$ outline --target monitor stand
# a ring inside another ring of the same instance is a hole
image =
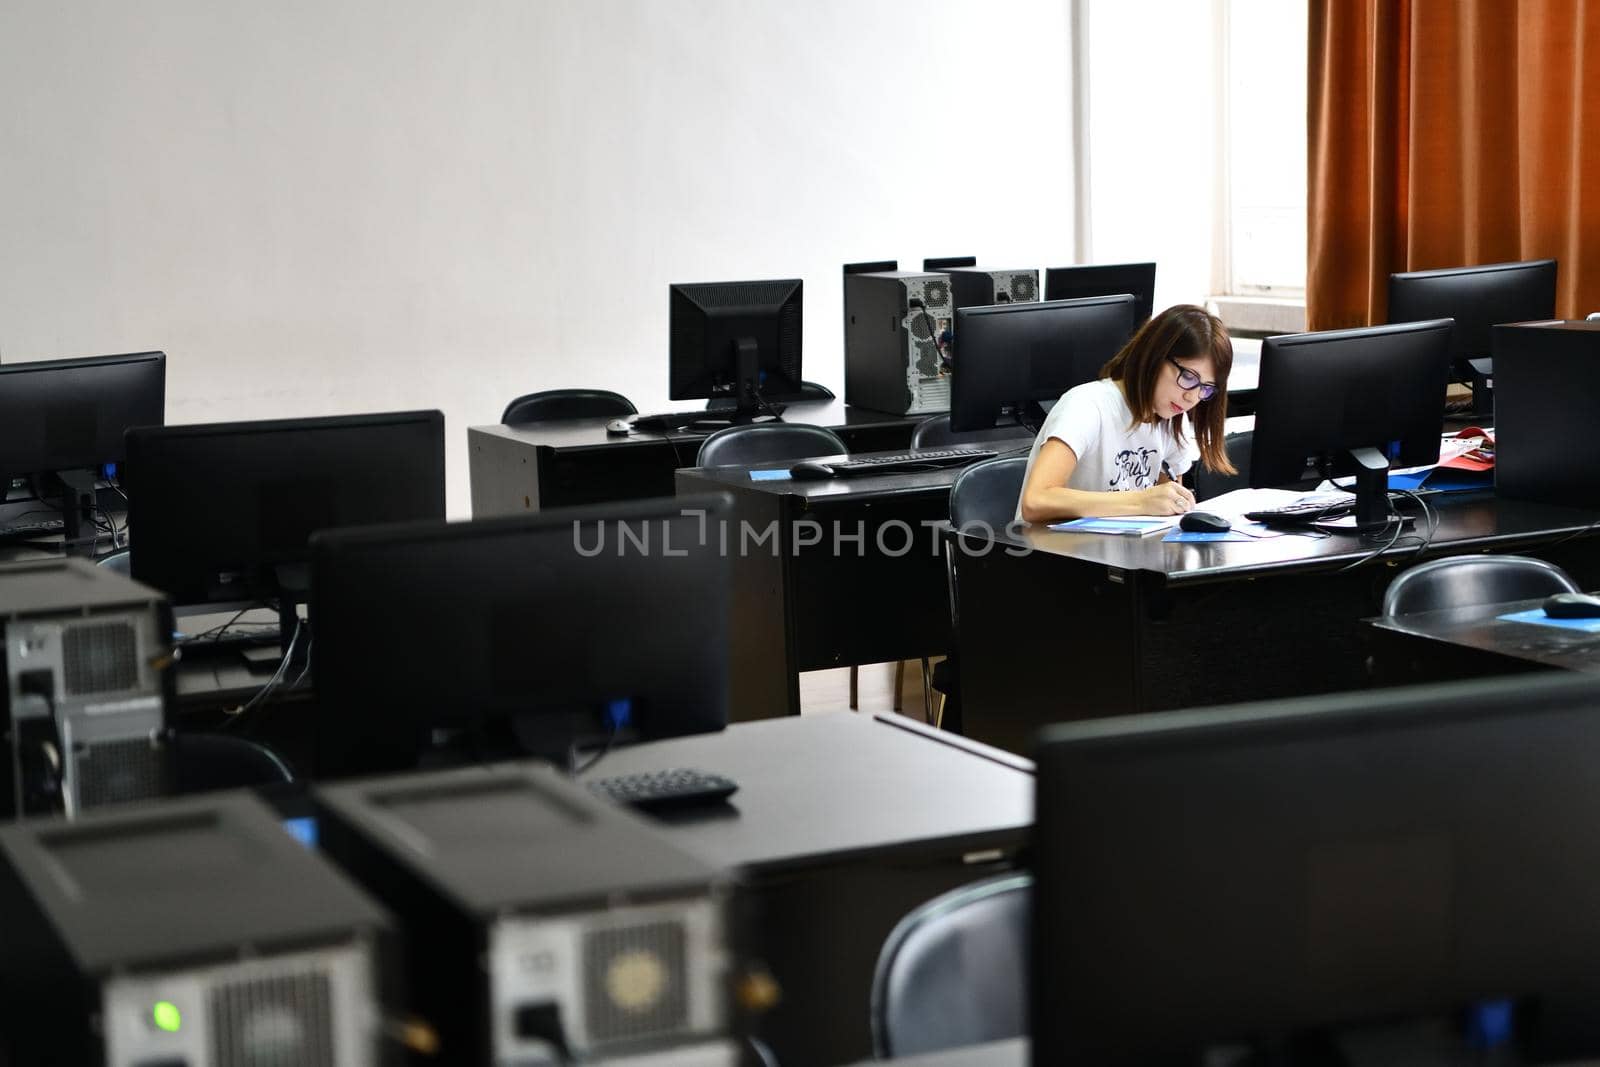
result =
[[[1403,520],[1390,513],[1388,487],[1389,461],[1377,448],[1351,449],[1349,453],[1355,464],[1356,525],[1363,537],[1376,538],[1387,535],[1393,523],[1403,524]]]
[[[302,622],[298,612],[298,604],[308,601],[310,590],[309,565],[304,563],[277,564],[273,570],[280,634],[280,649],[285,657],[295,651],[291,667],[305,664],[310,643],[309,636],[309,622]],[[295,644],[294,637],[300,627],[306,628],[308,640]]]
[[[64,547],[68,555],[93,556],[97,539],[94,524],[96,511],[98,507],[96,474],[93,470],[72,469],[55,472],[45,477],[60,483],[59,494],[52,492],[47,495],[59,495],[63,525]],[[45,486],[41,486],[37,495],[43,500],[46,496]]]

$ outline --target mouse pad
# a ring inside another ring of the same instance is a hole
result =
[[[752,481],[790,480],[792,476],[787,468],[773,469],[750,470],[749,475]]]
[[[1175,527],[1162,538],[1163,542],[1191,543],[1229,542],[1245,542],[1255,540],[1253,536],[1238,530],[1231,530],[1220,532],[1185,531]]]
[[[1547,617],[1541,607],[1529,610],[1497,616],[1498,620],[1533,624],[1594,633],[1600,633],[1600,618],[1563,619]]]

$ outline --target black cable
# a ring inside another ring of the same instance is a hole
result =
[[[614,724],[607,734],[600,748],[584,763],[579,764],[576,743],[570,748],[568,761],[570,775],[575,777],[590,770],[604,758],[611,750],[619,732],[618,728]]]

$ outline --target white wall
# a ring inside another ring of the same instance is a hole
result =
[[[1157,261],[1156,309],[1179,303],[1203,304],[1221,282],[1217,259],[1223,238],[1218,192],[1221,140],[1217,105],[1220,56],[1216,39],[1216,3],[1193,0],[1083,0],[1087,4],[1088,162],[1088,262]]]
[[[437,406],[448,416],[450,513],[467,513],[466,426],[494,422],[509,398],[532,389],[585,384],[624,391],[645,411],[666,408],[666,288],[670,282],[796,276],[806,279],[806,377],[841,385],[839,264],[852,260],[975,253],[987,266],[1047,266],[1073,258],[1068,0],[1017,0],[1002,7],[958,0],[580,0],[478,0],[459,5],[413,0],[5,0],[0,22],[0,361],[161,348],[169,354],[168,421],[185,422]]]

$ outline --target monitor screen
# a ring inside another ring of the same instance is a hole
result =
[[[1394,468],[1432,464],[1438,459],[1449,364],[1450,320],[1434,321],[1269,337],[1262,344],[1249,481],[1253,487],[1285,486],[1302,480],[1310,466],[1322,477],[1356,474],[1355,450],[1375,449]]]
[[[1106,265],[1084,265],[1047,268],[1045,284],[1045,300],[1059,300],[1125,293],[1131,293],[1136,299],[1138,325],[1148,321],[1152,314],[1156,271],[1156,262]]]
[[[177,605],[303,600],[311,532],[334,527],[445,516],[444,419],[438,410],[363,415],[146,428],[129,431],[127,472],[132,576],[165,592]]]
[[[1068,388],[1096,379],[1101,369],[1134,334],[1138,326],[1134,297],[1119,295],[1076,300],[1018,303],[959,308],[956,312],[957,350],[952,378],[951,429],[960,432],[987,429],[1011,414],[1031,426],[1042,420],[1041,403],[1058,399]]]
[[[537,515],[328,532],[314,538],[311,613],[316,643],[315,678],[320,704],[339,713],[319,716],[316,761],[319,777],[394,770],[458,759],[476,760],[529,754],[561,760],[575,742],[604,739],[613,729],[623,736],[658,737],[719,730],[727,723],[728,619],[732,560],[721,548],[729,499],[714,495],[557,510]]]
[[[1600,680],[1551,674],[1083,722],[1045,730],[1037,753],[1032,999],[1033,1063],[1209,1063],[1199,1050],[1254,1044],[1259,1058],[1226,1059],[1230,1063],[1466,1063],[1565,1062],[1600,1055],[1600,1019],[1592,1009],[1600,984],[1600,880],[1593,877],[1600,786],[1592,755],[1600,746]],[[1503,1048],[1471,1059],[1460,1028],[1493,1007],[1520,1057]],[[1387,1054],[1348,1059],[1334,1053],[1383,1037],[1391,1038]],[[1394,1047],[1406,1039],[1461,1044],[1453,1049]]]
[[[160,426],[164,420],[165,355],[159,351],[132,354],[19,363],[0,365],[0,473],[10,476],[83,469],[95,470],[125,460],[124,432],[132,426]]]
[[[677,284],[669,287],[670,346],[669,371],[671,400],[734,398],[738,419],[779,410],[763,397],[801,392],[802,315],[802,281],[791,280]]]
[[[1388,302],[1390,323],[1450,318],[1455,320],[1450,349],[1459,377],[1468,377],[1460,362],[1491,357],[1491,327],[1501,324],[1547,319],[1554,316],[1558,261],[1547,259],[1533,261],[1491,264],[1469,267],[1390,274]]]

